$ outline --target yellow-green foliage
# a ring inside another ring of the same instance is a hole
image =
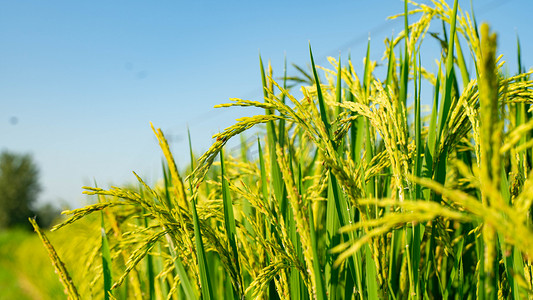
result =
[[[5,277],[6,287],[1,290],[14,293],[2,293],[0,299],[68,299],[63,292],[65,289],[58,279],[58,275],[50,261],[48,252],[43,246],[38,236],[25,231],[5,231],[0,238],[0,271],[0,276]],[[95,274],[98,270],[98,266],[93,263],[91,268],[87,268],[85,261],[89,255],[89,251],[99,246],[95,237],[99,229],[90,216],[71,226],[68,231],[60,231],[46,234],[60,257],[67,266],[75,282],[84,282],[84,278],[89,278],[88,272]],[[83,284],[76,285],[85,295],[89,294]],[[7,279],[13,281],[10,286]],[[86,264],[91,266],[91,261]],[[91,280],[94,275],[90,275]],[[98,288],[97,292],[102,289]]]
[[[395,17],[406,17],[405,30],[387,42],[383,65],[387,66],[385,78],[376,78],[376,65],[367,54],[363,76],[358,76],[351,60],[344,65],[331,57],[332,70],[322,67],[326,79],[320,78],[311,55],[312,75],[304,73],[310,86],[301,86],[303,97],[297,100],[283,82],[274,81],[270,65],[265,73],[262,63],[264,101],[235,99],[218,107],[239,106],[265,108],[265,114],[238,119],[236,124],[219,133],[210,149],[190,165],[195,170],[179,172],[162,130],[153,128],[167,162],[161,183],[151,188],[138,177],[139,188],[85,188],[88,195],[98,195],[99,203],[64,213],[71,217],[55,228],[70,234],[58,235],[58,249],[82,298],[103,298],[105,279],[114,282],[109,298],[126,299],[257,298],[376,299],[506,298],[525,299],[532,295],[533,281],[530,259],[533,255],[533,238],[531,208],[533,201],[532,165],[533,91],[531,72],[508,76],[502,72],[505,62],[497,54],[497,38],[482,24],[479,36],[475,19],[455,3],[452,9],[443,1],[433,1],[433,6],[411,3],[413,9]],[[439,57],[439,72],[432,73],[422,66],[419,55],[430,24],[437,19],[449,25],[448,39],[441,39],[444,57]],[[221,153],[228,140],[256,125],[267,127],[266,134],[257,140],[258,158],[252,161],[244,154],[252,146],[243,142],[241,158]],[[434,87],[433,99],[422,99],[422,79]],[[103,235],[98,234],[100,224],[90,214],[104,211]],[[421,101],[434,103],[430,115],[421,115]],[[110,274],[102,264],[106,260],[105,239],[110,245]],[[477,64],[469,71],[464,61],[468,53]],[[83,220],[89,220],[81,232],[75,232]],[[463,51],[459,42],[466,43],[469,51]],[[84,262],[83,266],[70,263],[75,259]],[[419,19],[409,25],[407,17]]]
[[[38,237],[33,235],[26,231],[13,230],[0,233],[0,288],[1,292],[0,299],[56,299],[61,296],[63,288],[58,280],[53,268],[43,247]]]

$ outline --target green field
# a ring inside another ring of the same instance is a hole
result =
[[[48,256],[39,239],[35,234],[22,230],[12,230],[0,232],[0,291],[0,299],[6,300],[15,299],[66,299],[63,293],[63,288],[58,280],[53,268],[49,261]]]
[[[274,73],[270,65],[260,64],[264,97],[261,101],[235,99],[218,107],[242,106],[264,109],[264,114],[238,119],[236,124],[214,136],[213,146],[198,158],[191,147],[190,166],[178,168],[162,131],[152,126],[165,158],[160,183],[149,187],[139,176],[136,185],[105,190],[97,187],[85,187],[86,193],[98,199],[95,204],[65,213],[70,217],[48,234],[54,247],[47,247],[65,288],[48,278],[51,266],[44,267],[45,248],[37,247],[37,237],[18,232],[6,233],[0,244],[10,242],[0,263],[3,278],[23,291],[34,285],[45,298],[65,290],[72,299],[483,299],[527,299],[533,296],[533,239],[531,207],[533,203],[533,110],[533,81],[520,62],[520,46],[517,42],[518,68],[497,56],[497,38],[487,24],[477,25],[474,15],[437,0],[432,6],[405,3],[405,12],[395,17],[405,19],[405,30],[387,41],[383,61],[370,61],[370,42],[362,73],[358,74],[351,59],[329,58],[330,67],[315,66],[310,46],[310,69],[296,78]],[[443,24],[440,34],[443,56],[437,57],[438,71],[431,73],[433,62],[421,62],[422,45],[431,23]],[[224,153],[226,143],[254,126],[260,128],[257,140],[250,143],[241,138],[240,153]],[[475,64],[468,69],[466,59],[470,55]],[[432,103],[426,114],[422,103]],[[300,89],[302,98],[293,96]]]

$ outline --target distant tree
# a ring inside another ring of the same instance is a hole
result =
[[[27,154],[20,154],[3,151],[0,155],[0,228],[8,228],[16,226],[27,226],[28,222],[27,218],[34,215],[32,208],[41,189],[38,180],[39,171],[31,156]]]
[[[50,228],[51,226],[56,224],[61,216],[61,209],[54,205],[49,203],[42,204],[34,210],[35,212],[36,220],[38,224],[41,228]]]

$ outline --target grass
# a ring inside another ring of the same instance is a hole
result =
[[[103,219],[93,222],[103,233],[84,242],[86,269],[59,269],[60,276],[72,275],[72,287],[66,282],[69,297],[76,298],[75,286],[82,298],[137,299],[378,299],[527,299],[533,295],[532,265],[533,239],[531,208],[533,191],[532,115],[533,83],[520,61],[515,75],[505,74],[506,64],[497,54],[497,38],[485,24],[478,27],[473,16],[454,3],[451,7],[443,1],[435,1],[432,6],[405,2],[405,12],[392,18],[405,18],[405,30],[389,40],[382,64],[387,69],[383,78],[378,78],[377,63],[370,60],[370,40],[361,78],[349,58],[345,63],[330,57],[331,69],[316,66],[310,49],[311,72],[299,68],[302,78],[287,78],[285,69],[283,82],[275,82],[271,66],[260,61],[264,101],[237,99],[217,107],[243,106],[263,108],[266,114],[238,119],[236,124],[215,135],[212,147],[195,161],[192,151],[190,169],[180,173],[162,131],[154,128],[165,159],[161,184],[150,187],[137,175],[140,188],[85,188],[88,195],[98,195],[100,202],[65,213],[71,217],[54,229],[70,227],[100,210]],[[439,70],[431,74],[421,60],[422,45],[432,22],[442,22],[442,56],[437,58]],[[257,138],[258,159],[249,159],[247,150],[256,146],[242,139],[240,156],[222,151],[227,141],[255,126],[266,126],[266,134]],[[290,80],[301,83],[302,99],[296,99],[287,87]],[[432,102],[431,113],[422,115],[422,103]],[[426,85],[433,89],[432,99],[422,99]],[[466,67],[467,54],[476,62],[471,70]]]
[[[7,230],[0,233],[0,291],[1,289],[0,299],[33,299],[37,300],[58,299],[65,299],[68,298],[62,294],[64,289],[59,281],[57,276],[54,272],[54,268],[50,262],[46,250],[42,245],[37,235],[32,234],[26,230],[18,230]],[[66,236],[72,234],[72,232],[58,233],[50,234],[50,238],[54,244],[65,245],[62,235]],[[70,265],[75,265],[76,261],[69,260]],[[81,221],[79,225],[86,223],[86,221]],[[71,248],[76,248],[72,244]],[[63,256],[66,252],[62,251]]]
[[[14,230],[12,231],[5,231],[0,234],[0,289],[4,292],[0,295],[0,299],[29,299],[42,297],[42,292],[39,291],[28,278],[24,272],[24,270],[17,270],[18,261],[17,252],[24,248],[20,244],[28,244],[32,238],[28,232],[21,230]],[[52,283],[58,283],[54,285],[61,287],[55,276],[52,276]],[[33,239],[33,246],[39,247],[39,242],[37,239]],[[52,269],[48,262],[46,262],[45,268]],[[42,257],[42,260],[46,261],[46,257]],[[57,292],[61,292],[60,288]],[[47,272],[43,272],[43,275]]]

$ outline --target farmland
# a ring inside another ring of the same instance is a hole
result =
[[[532,254],[533,148],[533,82],[520,61],[520,46],[517,42],[518,67],[513,68],[498,55],[497,36],[487,24],[477,24],[474,14],[437,0],[432,6],[405,3],[405,11],[394,17],[406,20],[404,30],[385,42],[387,48],[380,63],[387,72],[378,78],[378,62],[370,60],[370,42],[362,73],[357,73],[351,59],[329,58],[330,66],[316,66],[310,45],[310,70],[301,69],[299,78],[276,73],[260,59],[263,100],[234,99],[218,108],[249,107],[264,109],[264,114],[238,119],[236,123],[213,137],[214,143],[203,155],[196,157],[190,142],[190,166],[179,169],[163,131],[151,125],[163,154],[162,179],[151,187],[138,175],[135,185],[111,188],[85,187],[85,194],[93,195],[96,203],[64,213],[68,217],[49,233],[36,228],[66,291],[70,299],[321,299],[494,299],[498,298],[527,299],[533,291]],[[442,48],[437,71],[433,73],[420,58],[424,39],[432,38],[427,30],[432,22],[443,23],[439,36]],[[253,128],[259,128],[257,140],[242,140],[239,154],[224,152],[226,143]],[[471,56],[475,64],[467,68],[466,57]],[[251,148],[258,153],[257,157],[248,156]]]

